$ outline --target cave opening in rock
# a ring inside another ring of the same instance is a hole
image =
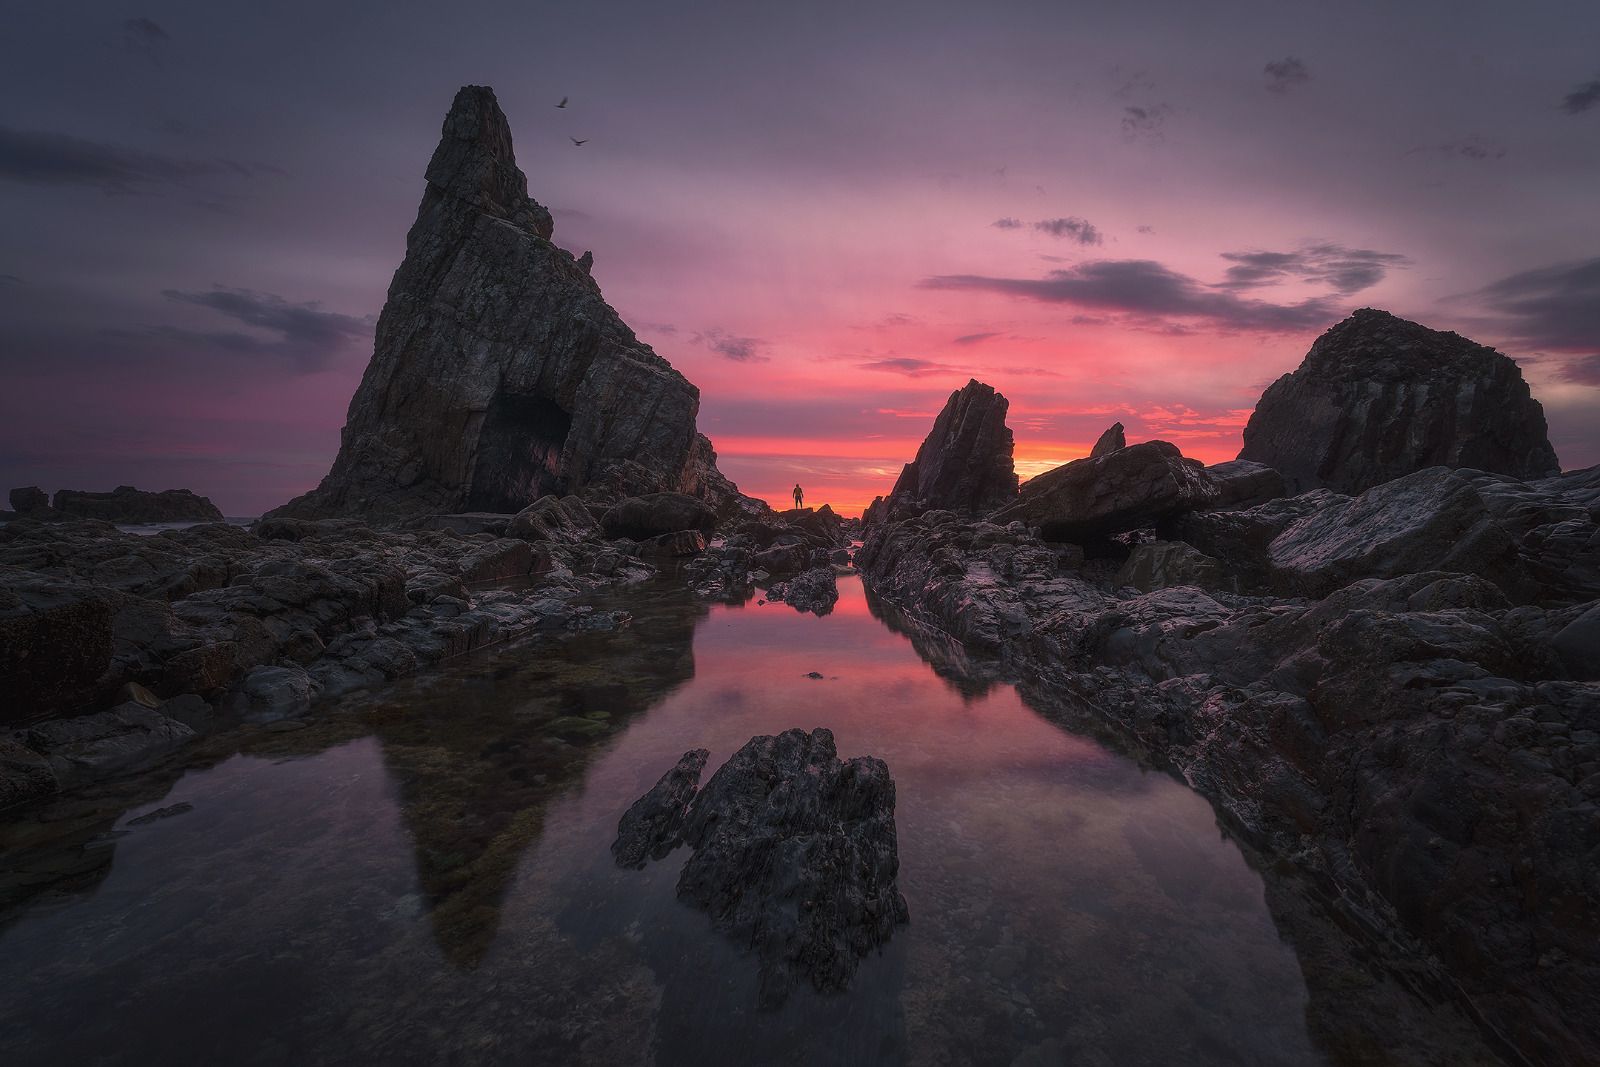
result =
[[[490,405],[481,427],[471,489],[467,504],[468,510],[509,513],[519,511],[537,497],[562,490],[561,454],[572,423],[572,416],[558,404],[540,396],[509,394],[497,397]]]

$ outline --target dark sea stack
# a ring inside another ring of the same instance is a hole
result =
[[[889,941],[895,927],[909,921],[908,905],[899,889],[894,783],[884,762],[872,756],[839,760],[831,731],[820,728],[754,737],[727,761],[696,794],[693,788],[705,763],[705,750],[692,750],[623,816],[612,852],[620,867],[640,866],[645,856],[663,857],[681,842],[693,849],[678,879],[677,897],[709,913],[716,927],[757,952],[760,964],[760,1006],[779,1007],[798,980],[808,979],[819,992],[845,990],[863,955]]]
[[[348,411],[339,455],[319,487],[271,514],[308,518],[354,515],[376,519],[464,512],[516,513],[541,496],[603,487],[611,499],[663,491],[694,493],[716,506],[734,489],[716,470],[709,442],[696,432],[698,390],[637,337],[603,298],[586,265],[552,243],[551,213],[527,196],[526,179],[517,166],[507,119],[489,88],[468,85],[457,93],[426,174],[426,190],[377,326],[374,353]]]
[[[1126,447],[1125,429],[1122,423],[1117,422],[1107,429],[1100,437],[1092,448],[1089,458],[1097,458]]]
[[[996,525],[1018,520],[1039,529],[1046,540],[1087,543],[1146,526],[1216,502],[1219,498],[1218,486],[1198,461],[1184,458],[1177,446],[1161,441],[1150,441],[1122,448],[1102,456],[1073,461],[1033,478],[1022,486],[1019,500],[990,517]]]
[[[32,515],[49,511],[50,497],[36,486],[10,489],[9,500],[12,510],[19,516]]]
[[[992,387],[974,379],[951,394],[912,462],[906,465],[889,496],[888,510],[901,515],[936,509],[971,515],[984,515],[1017,499],[1018,479],[1013,466],[1013,435],[1005,421],[1010,402]]]
[[[1379,310],[1362,308],[1318,338],[1297,370],[1269,385],[1247,424],[1239,459],[1256,461],[1278,469],[1294,493],[1325,487],[1348,495],[1432,466],[1475,469],[1529,479],[1559,474],[1559,462],[1549,442],[1542,406],[1533,399],[1515,361],[1454,333],[1435,331]]]
[[[223,514],[208,498],[197,495],[186,489],[176,489],[157,492],[142,491],[130,486],[120,486],[110,493],[98,493],[61,489],[54,496],[54,512],[61,518],[92,519],[116,523],[224,522]]]

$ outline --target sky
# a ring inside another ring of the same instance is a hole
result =
[[[1261,389],[1297,366],[1314,337],[1357,307],[1373,306],[1498,347],[1522,365],[1566,470],[1600,464],[1600,4],[1431,2],[829,3],[378,3],[76,3],[10,2],[0,46],[0,486],[194,488],[232,515],[255,515],[313,486],[326,471],[423,187],[422,174],[457,86],[490,84],[508,115],[531,195],[554,212],[558,245],[595,254],[594,276],[623,319],[702,390],[700,424],[741,489],[776,502],[799,480],[810,503],[855,513],[890,487],[950,393],[975,376],[1006,394],[1023,478],[1084,454],[1110,422],[1124,422],[1130,442],[1158,437],[1209,463],[1232,458]]]

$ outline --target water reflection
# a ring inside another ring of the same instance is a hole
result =
[[[1307,982],[1273,920],[1314,910],[1278,882],[1270,913],[1259,877],[1193,792],[1036,713],[987,665],[872,599],[848,577],[828,618],[798,614],[784,604],[699,605],[667,582],[626,596],[631,630],[498,651],[342,704],[298,733],[232,735],[197,753],[189,773],[148,776],[45,811],[45,820],[0,827],[10,897],[0,938],[0,1041],[10,1063],[173,1062],[908,1063],[1320,1063],[1306,1019]],[[779,1013],[755,1010],[755,959],[674,898],[675,858],[638,871],[616,870],[607,851],[620,813],[689,747],[710,747],[713,769],[753,734],[821,725],[833,728],[842,755],[879,754],[897,778],[902,880],[913,918],[882,955],[864,960],[850,993],[826,998],[801,988]],[[1322,1049],[1350,1050],[1335,1021],[1313,1012]],[[1317,959],[1348,966],[1324,928],[1295,919],[1318,936]],[[145,814],[186,804],[191,808],[140,824]],[[1414,1012],[1405,1022],[1428,1036],[1428,1020]],[[1319,999],[1338,998],[1337,983],[1322,982]]]

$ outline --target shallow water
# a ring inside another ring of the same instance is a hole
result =
[[[873,612],[857,578],[844,576],[837,610],[820,619],[778,604],[703,607],[666,582],[616,600],[636,615],[631,629],[499,650],[337,705],[306,730],[249,733],[181,774],[152,777],[0,834],[0,925],[0,1044],[8,1064],[200,1062],[1294,1064],[1324,1062],[1307,1033],[1305,978],[1264,904],[1262,879],[1218,828],[1210,806],[1182,785],[1041,718],[1009,687],[947,682]],[[753,734],[829,726],[843,755],[880,755],[897,781],[901,882],[912,916],[882,953],[865,959],[848,993],[822,996],[802,987],[775,1013],[755,1009],[755,960],[672,894],[683,851],[642,871],[616,870],[608,852],[619,815],[690,747],[711,749],[707,776]]]

